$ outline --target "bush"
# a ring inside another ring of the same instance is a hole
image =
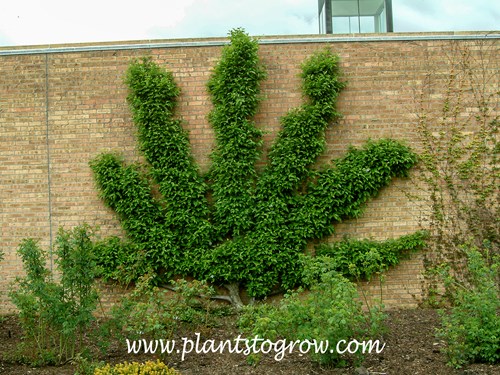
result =
[[[153,285],[154,276],[148,274],[140,278],[131,294],[123,298],[120,304],[113,309],[111,321],[107,323],[110,328],[117,328],[128,338],[142,336],[153,338],[162,337],[169,337],[182,326],[192,329],[216,325],[216,316],[224,313],[224,307],[217,305],[210,299],[216,293],[213,288],[202,282],[181,280],[173,281],[171,287],[175,292],[173,293],[167,289]]]
[[[92,250],[92,232],[88,226],[82,225],[70,231],[59,230],[56,240],[55,250],[57,270],[60,274],[60,281],[56,282],[51,271],[46,268],[46,254],[33,239],[25,239],[20,245],[18,252],[22,259],[26,276],[16,279],[17,288],[10,292],[10,296],[19,311],[20,320],[26,340],[18,348],[19,359],[34,365],[41,365],[51,363],[61,363],[74,357],[77,351],[82,349],[83,335],[94,319],[92,314],[96,307],[98,299],[94,286],[96,266]]]
[[[382,333],[383,328],[382,324],[384,317],[379,307],[370,309],[368,313],[363,312],[361,303],[358,298],[357,290],[354,283],[335,272],[330,270],[322,274],[320,281],[313,284],[309,292],[302,295],[301,289],[285,296],[279,306],[265,305],[266,304],[246,307],[239,321],[240,328],[246,333],[251,333],[252,337],[258,336],[268,340],[284,339],[292,341],[299,340],[305,340],[328,341],[330,349],[334,349],[337,343],[341,340],[348,342],[352,339],[361,340],[365,338],[370,339]],[[313,360],[321,364],[328,364],[338,366],[345,366],[350,359],[334,350],[328,350],[324,353],[310,353]],[[362,353],[355,353],[354,361],[359,362],[362,358]]]
[[[116,365],[112,367],[108,364],[102,367],[96,368],[93,375],[181,375],[178,371],[174,370],[158,360],[157,362],[148,361],[144,363],[140,363],[134,362],[130,363],[126,362]]]
[[[468,285],[458,283],[452,275],[448,274],[446,280],[448,290],[452,290],[451,294],[453,305],[449,312],[441,311],[442,326],[438,331],[438,336],[446,340],[447,346],[444,350],[448,358],[448,364],[454,367],[459,368],[465,364],[475,362],[500,363],[500,294],[497,280],[500,268],[500,259],[488,260],[476,249],[467,250],[468,258],[468,267],[470,274]],[[487,266],[491,262],[492,266]]]

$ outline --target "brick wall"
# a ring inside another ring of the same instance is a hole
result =
[[[13,307],[7,296],[9,285],[23,271],[16,249],[22,238],[36,237],[47,250],[59,227],[69,228],[83,222],[100,226],[102,234],[121,234],[117,219],[98,198],[88,162],[102,151],[118,150],[131,162],[139,158],[135,141],[135,132],[125,98],[127,93],[123,81],[124,73],[131,59],[147,54],[172,71],[182,91],[178,109],[190,134],[194,156],[203,171],[207,170],[209,153],[213,145],[213,133],[205,118],[211,107],[205,84],[222,48],[218,40],[211,39],[151,45],[145,43],[136,48],[130,44],[114,48],[110,45],[62,46],[27,51],[17,54],[7,48],[0,49],[0,175],[1,249],[6,255],[0,266],[0,313],[10,311]],[[349,85],[339,100],[339,110],[345,115],[340,123],[331,127],[327,134],[328,148],[320,163],[341,156],[350,144],[360,145],[368,138],[388,137],[405,140],[418,150],[419,146],[415,131],[418,94],[426,90],[430,110],[442,97],[446,78],[459,47],[468,46],[479,67],[498,73],[500,64],[494,54],[484,55],[484,50],[498,52],[498,38],[470,37],[454,40],[423,35],[396,35],[383,41],[366,38],[325,39],[321,36],[284,38],[276,41],[264,38],[260,48],[260,56],[269,76],[262,86],[264,98],[255,121],[267,132],[263,140],[268,148],[279,127],[279,118],[301,102],[298,75],[302,61],[318,49],[329,47],[340,55],[342,68]],[[335,239],[347,234],[359,238],[385,239],[413,232],[419,227],[420,208],[406,198],[405,192],[415,191],[414,183],[396,179],[391,186],[381,191],[378,197],[369,203],[362,218],[338,224]],[[422,255],[417,255],[390,272],[382,289],[388,306],[415,306],[419,300],[421,292]],[[377,283],[363,287],[377,297]]]

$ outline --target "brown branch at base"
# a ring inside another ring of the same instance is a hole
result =
[[[238,309],[242,309],[244,305],[241,299],[240,295],[240,291],[239,284],[237,283],[230,283],[232,284],[227,284],[223,286],[229,291],[229,297],[231,302],[234,307]]]
[[[197,297],[215,300],[219,300],[228,302],[236,308],[241,309],[244,305],[241,299],[239,292],[239,284],[234,283],[232,284],[228,284],[223,286],[229,291],[229,295],[217,295],[211,296],[200,294]],[[168,285],[162,285],[161,287],[174,292],[178,292],[178,288]]]
[[[242,309],[245,305],[241,299],[240,290],[240,284],[237,282],[223,285],[228,291],[230,295],[214,295],[210,296],[201,294],[197,295],[198,297],[207,299],[224,301],[229,303],[238,310]],[[271,296],[283,294],[285,290],[281,288],[277,288],[267,295]],[[178,288],[168,285],[164,284],[160,286],[174,292],[178,292]],[[247,305],[252,305],[256,302],[255,298],[250,298]]]

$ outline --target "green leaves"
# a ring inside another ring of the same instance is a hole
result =
[[[84,331],[89,329],[94,319],[93,312],[97,306],[98,298],[94,283],[97,272],[96,260],[93,253],[92,230],[84,224],[69,231],[59,230],[55,243],[56,264],[60,280],[55,282],[53,273],[46,268],[46,254],[33,239],[24,239],[19,247],[18,252],[22,259],[26,276],[16,279],[17,288],[12,290],[9,295],[19,311],[21,323],[28,344],[26,356],[30,364],[62,363],[74,358],[77,351],[82,348]]]
[[[151,58],[143,58],[142,60],[133,62],[128,69],[125,82],[130,89],[128,98],[134,117],[135,124],[141,124],[146,126],[151,123],[156,121],[160,122],[171,115],[175,106],[175,100],[180,93],[171,73],[164,70],[153,62]]]
[[[427,232],[419,231],[412,234],[402,236],[396,239],[391,239],[383,241],[347,239],[337,242],[326,244],[322,244],[316,247],[316,256],[321,257],[327,257],[331,259],[329,263],[332,269],[353,280],[369,280],[373,275],[383,273],[390,267],[399,263],[402,258],[410,254],[423,249],[426,245]]]
[[[258,173],[254,165],[261,158],[262,132],[253,122],[260,100],[260,83],[267,77],[258,56],[258,42],[239,28],[230,32],[230,44],[223,48],[221,57],[206,85],[214,107],[207,117],[214,130],[216,145],[211,155],[212,165],[207,176],[200,176],[191,154],[188,135],[175,115],[175,101],[180,92],[171,74],[148,58],[133,62],[127,73],[126,82],[130,90],[128,99],[138,131],[140,148],[147,162],[145,166],[126,165],[117,155],[101,155],[90,163],[103,199],[119,216],[128,236],[128,240],[104,242],[98,247],[109,268],[102,262],[104,276],[117,277],[116,267],[129,271],[123,279],[130,280],[145,272],[154,271],[163,281],[175,275],[192,276],[222,285],[238,283],[252,297],[264,297],[277,287],[289,289],[302,282],[303,267],[300,258],[309,240],[331,234],[335,221],[360,215],[363,204],[394,177],[404,176],[417,160],[407,147],[395,141],[370,142],[361,150],[351,149],[344,159],[333,162],[331,169],[312,172],[312,167],[325,148],[325,130],[341,116],[336,109],[336,100],[346,85],[341,76],[338,56],[327,50],[320,51],[303,62],[301,75],[304,103],[281,118],[282,129],[272,145],[264,171]]]
[[[311,340],[313,338],[319,342],[328,340],[329,344],[334,346],[341,340],[348,341],[353,338],[368,337],[372,339],[382,333],[384,315],[376,308],[371,308],[368,312],[364,311],[354,284],[336,272],[328,271],[322,273],[321,278],[310,285],[310,291],[306,294],[300,294],[301,290],[288,294],[281,300],[279,305],[256,304],[245,308],[239,322],[240,329],[251,338],[256,336],[273,341],[284,339],[291,341]],[[310,355],[314,361],[324,365],[344,366],[349,362],[359,363],[363,357],[363,353],[358,353],[354,356],[349,357],[341,354],[332,347],[332,350],[318,351],[311,350]]]
[[[260,83],[266,75],[259,62],[257,41],[252,39],[240,29],[231,31],[231,44],[223,48],[222,57],[216,66],[207,86],[215,108],[209,113],[209,119],[214,129],[216,138],[216,146],[211,156],[213,162],[209,175],[214,203],[213,220],[219,238],[243,235],[253,226],[253,211],[256,179],[255,162],[259,159],[262,133],[250,119],[255,115],[259,99]]]
[[[333,105],[341,90],[346,87],[346,83],[340,79],[339,56],[332,54],[329,50],[325,50],[314,55],[305,62],[302,66],[303,91],[306,96],[310,98],[313,103],[321,103],[327,108]]]
[[[416,157],[407,146],[393,140],[382,139],[378,141],[370,141],[361,149],[350,148],[345,157],[334,161],[331,168],[318,172],[316,179],[308,184],[306,193],[298,197],[295,206],[290,215],[292,222],[291,226],[297,234],[305,239],[321,238],[332,233],[332,224],[341,220],[358,217],[362,212],[363,205],[383,187],[388,185],[393,177],[405,177],[407,172],[417,161]]]
[[[493,253],[492,259],[488,259],[479,249],[472,247],[465,247],[467,259],[467,266],[470,272],[470,278],[467,283],[460,283],[449,269],[445,280],[446,286],[451,292],[453,305],[449,311],[441,311],[441,326],[437,332],[439,338],[444,339],[447,345],[444,351],[447,356],[449,365],[459,368],[466,364],[475,362],[494,363],[500,362],[500,317],[499,313],[500,305],[500,295],[498,287],[498,278],[500,267],[500,258]]]

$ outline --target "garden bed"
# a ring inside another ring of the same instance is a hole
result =
[[[363,365],[372,374],[437,374],[441,375],[470,374],[500,374],[500,365],[475,364],[459,370],[446,366],[446,357],[439,351],[443,344],[435,338],[434,331],[438,324],[438,316],[435,310],[427,309],[389,310],[387,322],[388,331],[384,337],[385,347],[381,353],[368,355]],[[245,356],[226,352],[222,354],[196,354],[192,352],[182,361],[179,353],[170,355],[164,360],[168,365],[180,371],[182,375],[197,374],[224,375],[235,374],[290,374],[294,375],[311,374],[355,374],[355,369],[351,367],[341,369],[323,368],[311,362],[307,355],[301,355],[297,352],[285,355],[283,360],[277,362],[271,355],[263,357],[256,366],[249,365]],[[0,323],[0,374],[7,375],[37,374],[41,375],[58,374],[65,375],[74,374],[76,367],[70,363],[58,367],[50,366],[35,368],[14,363],[8,360],[8,353],[12,352],[20,341],[22,333],[15,316],[10,316],[2,319]],[[98,360],[111,363],[152,360],[154,356],[127,354],[125,343],[116,343]],[[224,320],[224,326],[208,329],[201,333],[203,338],[217,340],[235,339],[238,335],[234,318],[229,317]],[[182,341],[182,337],[195,338],[195,332],[179,332],[177,340]]]

